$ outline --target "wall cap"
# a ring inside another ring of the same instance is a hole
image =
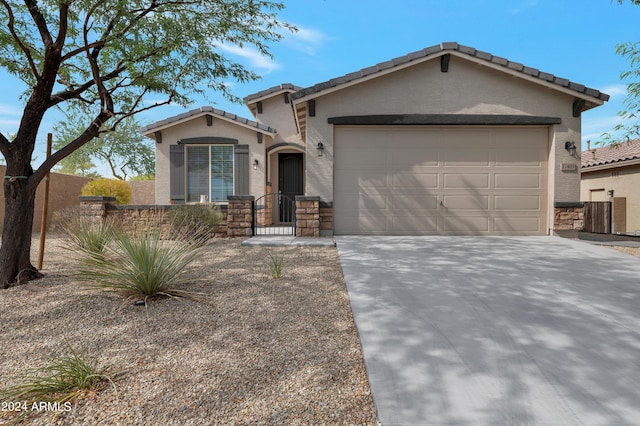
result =
[[[251,195],[230,195],[226,198],[230,201],[235,200],[235,201],[242,200],[249,200],[254,201],[255,199],[255,197]]]
[[[80,202],[107,202],[111,203],[116,201],[116,197],[106,196],[79,196],[78,198]]]
[[[320,197],[318,196],[306,196],[298,195],[296,196],[295,197],[295,201],[320,201]]]
[[[557,201],[553,204],[555,208],[569,208],[584,207],[584,203],[582,202],[577,201],[573,202],[567,202]]]

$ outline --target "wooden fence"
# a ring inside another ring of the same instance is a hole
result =
[[[584,202],[584,226],[583,231],[595,233],[610,234],[612,231],[611,222],[612,224],[612,203],[607,201],[602,202]]]

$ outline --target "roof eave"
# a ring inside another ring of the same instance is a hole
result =
[[[402,63],[385,68],[360,77],[356,77],[349,81],[344,81],[350,74],[321,83],[328,86],[299,97],[293,97],[292,102],[297,104],[326,95],[331,93],[393,73],[424,62],[433,60],[449,54],[512,76],[531,82],[585,101],[582,111],[603,105],[608,99],[608,95],[586,87],[524,66],[518,67],[515,62],[506,61],[507,65],[501,64],[497,57],[492,57],[488,59],[471,55],[465,52],[446,48],[436,52],[430,52],[425,56],[409,59]],[[596,93],[600,96],[604,96],[605,100],[580,91],[579,88]],[[542,74],[553,77],[550,82],[538,76]],[[528,74],[524,71],[537,71],[536,75]],[[559,82],[566,82],[566,87]],[[300,90],[309,90],[313,87]]]
[[[602,164],[593,165],[581,166],[581,173],[586,173],[599,171],[630,166],[640,165],[640,158],[635,158],[628,160],[614,161]]]
[[[179,117],[183,114],[176,116],[175,120],[167,119],[157,122],[163,124],[155,125],[153,124],[146,126],[140,128],[141,133],[145,136],[155,139],[154,133],[161,131],[174,126],[206,115],[210,115],[217,118],[235,125],[270,136],[274,136],[278,133],[276,129],[272,129],[268,130],[248,123],[245,123],[215,112],[214,108],[208,107],[202,107],[197,110],[193,110],[185,113],[183,117]]]

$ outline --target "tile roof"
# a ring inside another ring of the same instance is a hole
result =
[[[615,145],[611,145],[589,150],[584,150],[581,155],[581,169],[587,169],[591,167],[610,165],[611,167],[620,166],[624,165],[620,163],[632,160],[640,160],[640,139],[635,139],[628,142],[621,142]]]
[[[182,121],[198,115],[206,114],[207,113],[214,116],[218,116],[238,123],[239,124],[254,128],[259,131],[270,133],[277,133],[276,129],[272,128],[268,126],[228,112],[209,106],[205,106],[177,115],[173,116],[151,124],[141,127],[140,130],[143,134],[164,126]]]
[[[443,52],[455,51],[495,65],[501,66],[511,71],[515,71],[527,76],[534,77],[546,82],[551,83],[570,90],[605,101],[609,100],[609,95],[577,83],[523,65],[476,49],[453,42],[446,42],[398,57],[358,71],[317,84],[290,94],[290,99],[295,100],[337,86],[366,77],[370,75],[414,61],[437,55]]]
[[[253,100],[265,97],[270,95],[276,93],[284,91],[297,91],[302,89],[302,87],[297,86],[290,83],[285,83],[278,85],[247,96],[243,99],[245,103],[249,103]]]

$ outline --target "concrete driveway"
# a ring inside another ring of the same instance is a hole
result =
[[[587,243],[551,237],[359,237],[343,236],[336,239],[379,418],[383,425],[574,425],[640,425],[640,259]]]

